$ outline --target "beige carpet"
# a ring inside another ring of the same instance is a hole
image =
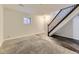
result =
[[[32,35],[34,36],[30,36],[16,39],[11,40],[7,40],[5,41],[0,49],[0,53],[7,54],[75,54],[75,52],[69,50],[57,44],[54,40],[50,40],[49,37],[48,37],[44,35]]]

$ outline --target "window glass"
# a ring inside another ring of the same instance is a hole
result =
[[[24,18],[23,22],[24,20],[24,24],[31,24],[31,18],[25,17]]]

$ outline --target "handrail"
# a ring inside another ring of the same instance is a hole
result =
[[[61,9],[51,22],[48,24],[48,27],[51,25],[51,24],[59,14],[62,10],[69,8],[74,6],[74,8],[62,19],[61,20],[57,25],[56,23],[56,27],[55,25],[49,32],[48,30],[48,34],[56,28],[60,23],[72,13],[79,5],[78,4],[76,5],[71,6]],[[49,29],[50,28],[48,28],[48,29]]]
[[[49,26],[55,19],[59,14],[61,11],[61,10],[66,9],[71,7],[73,6],[71,6],[61,9],[60,10],[53,19],[48,25]]]
[[[61,11],[62,10],[72,7],[73,6],[71,6],[64,8],[60,9],[60,10],[53,19],[49,24],[48,23],[48,27],[53,21],[54,19],[55,21],[55,19],[59,14]],[[77,3],[76,7],[78,5]],[[74,6],[75,6],[75,5],[74,4]]]
[[[49,22],[48,27],[55,19],[59,14],[61,11],[62,10],[60,10],[50,23]]]

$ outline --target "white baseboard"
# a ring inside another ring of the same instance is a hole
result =
[[[35,33],[29,34],[30,35],[25,34],[18,36],[5,39],[3,40],[10,40],[20,38],[30,36],[37,34],[45,33],[43,32],[37,32],[39,33]]]
[[[37,33],[33,33],[28,35],[26,34],[21,35],[14,37],[3,39],[4,41],[1,42],[0,43],[0,48],[2,45],[5,40],[10,40],[20,38],[30,36],[38,34],[46,33],[44,32],[39,32]]]
[[[0,47],[1,47],[4,41],[1,41],[0,43]]]

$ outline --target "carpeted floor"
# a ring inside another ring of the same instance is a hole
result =
[[[57,44],[58,43],[54,41],[52,37],[52,40],[50,40],[50,38],[45,35],[40,35],[36,34],[38,35],[34,35],[26,37],[16,39],[10,40],[8,40],[4,41],[4,42],[1,48],[0,49],[0,53],[5,54],[74,54],[77,52],[74,52],[63,47]]]

